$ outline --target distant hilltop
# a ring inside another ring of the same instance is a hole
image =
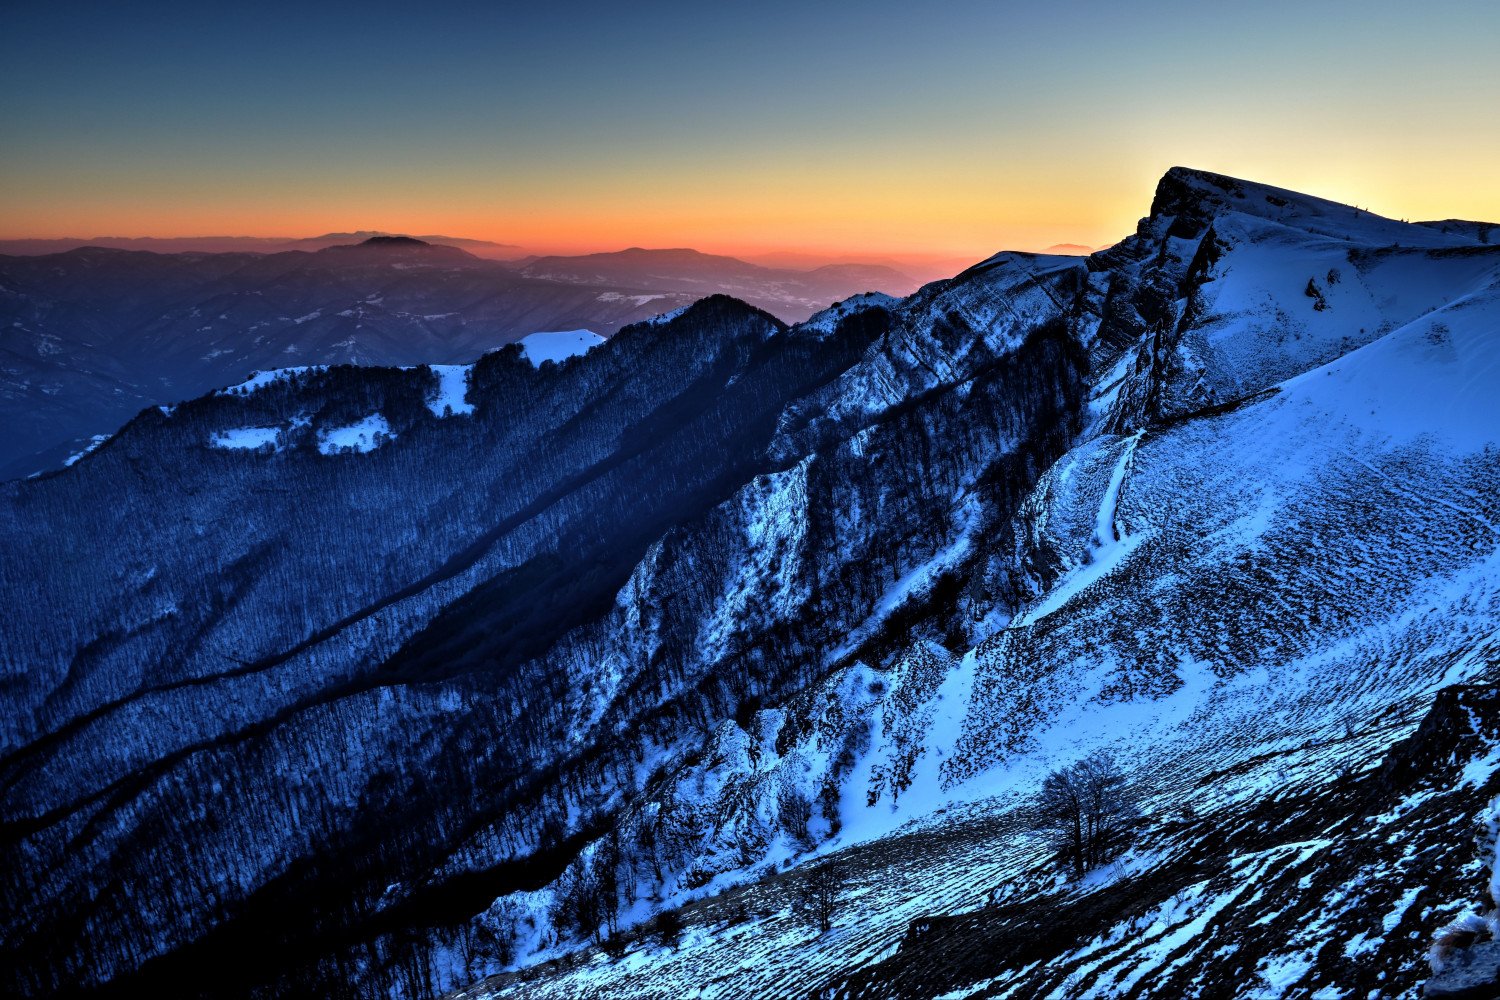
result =
[[[412,236],[373,230],[361,230],[350,232],[332,232],[308,238],[286,237],[212,236],[171,238],[100,236],[90,238],[24,239],[0,240],[0,255],[32,256],[63,252],[85,246],[164,253],[217,253],[226,252],[275,253],[293,250],[314,251],[333,246],[369,242],[374,240],[432,244],[457,247],[477,256],[491,259],[512,260],[525,256],[525,250],[520,246],[489,241],[440,235]]]
[[[414,247],[433,245],[428,241],[412,237],[379,235],[370,237],[362,241],[362,245],[371,246]]]

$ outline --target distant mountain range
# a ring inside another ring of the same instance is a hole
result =
[[[408,365],[464,361],[537,331],[587,329],[605,336],[630,323],[671,311],[707,295],[725,290],[788,321],[798,321],[832,302],[869,289],[903,295],[915,289],[915,280],[888,267],[831,265],[806,272],[769,268],[689,250],[633,250],[582,257],[537,257],[512,264],[478,257],[467,247],[378,233],[355,243],[319,244],[361,234],[330,234],[278,252],[155,252],[91,246],[51,254],[0,256],[0,419],[10,431],[0,443],[0,479],[53,467],[143,408],[240,381],[251,371],[312,364]]]
[[[788,321],[798,321],[838,300],[861,291],[878,291],[900,296],[914,291],[920,282],[890,266],[863,264],[829,264],[809,270],[764,267],[732,257],[706,254],[690,249],[632,249],[578,256],[552,256],[532,258],[517,263],[522,274],[538,279],[599,286],[622,285],[687,293],[699,298],[714,294],[729,294]]]
[[[841,254],[793,251],[767,251],[752,253],[735,253],[738,259],[770,268],[800,270],[812,270],[829,265],[858,264],[888,267],[910,276],[922,284],[951,277],[973,263],[975,258],[947,254],[913,253],[878,255]]]
[[[159,238],[155,237],[122,237],[102,236],[85,239],[72,237],[49,239],[0,239],[0,255],[40,255],[58,253],[87,246],[166,253],[216,253],[237,252],[274,253],[296,250],[313,251],[336,245],[359,243],[370,238],[397,235],[374,230],[330,233],[306,238],[225,236]],[[515,259],[526,255],[524,249],[514,245],[442,235],[422,235],[413,237],[424,242],[459,247],[477,256],[492,259]]]
[[[0,255],[37,255],[57,253],[86,246],[95,246],[166,253],[199,252],[239,252],[272,253],[290,250],[315,250],[335,245],[357,243],[376,236],[405,235],[378,230],[360,230],[348,232],[333,232],[311,237],[269,237],[215,236],[167,238],[102,236],[90,237],[0,239]],[[931,253],[910,253],[898,255],[788,251],[733,253],[732,259],[776,270],[811,271],[830,265],[869,265],[888,268],[910,276],[920,284],[949,276],[972,264],[973,258]],[[557,255],[513,244],[449,236],[411,234],[425,242],[459,247],[486,259],[516,261]],[[1079,246],[1074,244],[1058,244],[1058,248]],[[1072,252],[1054,248],[1046,252]]]

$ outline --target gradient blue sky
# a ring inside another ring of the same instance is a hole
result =
[[[0,236],[294,234],[361,228],[446,233],[559,249],[681,245],[732,251],[779,248],[972,254],[1060,242],[1105,243],[1130,231],[1165,168],[1182,162],[1352,201],[1398,217],[1500,217],[1500,3],[1461,2],[1043,3],[688,4],[550,3],[197,4],[28,2],[6,3],[0,33]]]

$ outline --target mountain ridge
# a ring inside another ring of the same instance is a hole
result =
[[[535,332],[583,328],[606,336],[621,327],[683,306],[727,287],[763,307],[797,319],[853,292],[885,282],[898,291],[912,282],[895,272],[859,268],[796,272],[761,269],[730,258],[695,255],[691,276],[665,274],[655,263],[626,267],[613,277],[529,275],[505,263],[478,257],[459,247],[376,234],[363,241],[266,253],[162,255],[143,250],[80,247],[54,256],[0,257],[0,411],[15,431],[0,447],[0,478],[24,475],[60,464],[144,406],[169,402],[239,379],[247,371],[311,364],[455,364]],[[658,262],[657,251],[641,251],[643,261]]]
[[[62,252],[86,246],[165,253],[188,252],[245,252],[272,253],[298,249],[320,249],[327,246],[362,241],[372,237],[399,235],[375,230],[362,230],[350,232],[333,232],[311,237],[243,237],[229,236],[179,237],[124,237],[98,236],[86,239],[73,237],[0,239],[0,254],[41,255]],[[489,241],[438,235],[422,235],[413,237],[431,243],[467,248],[504,259],[517,255],[523,250],[520,246]]]

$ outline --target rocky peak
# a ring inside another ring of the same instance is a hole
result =
[[[1364,208],[1194,168],[1178,166],[1169,169],[1159,182],[1152,202],[1150,220],[1170,219],[1170,235],[1187,239],[1197,238],[1217,217],[1230,212],[1326,237],[1377,246],[1429,247],[1472,246],[1480,242],[1475,224],[1429,226],[1390,219]]]

